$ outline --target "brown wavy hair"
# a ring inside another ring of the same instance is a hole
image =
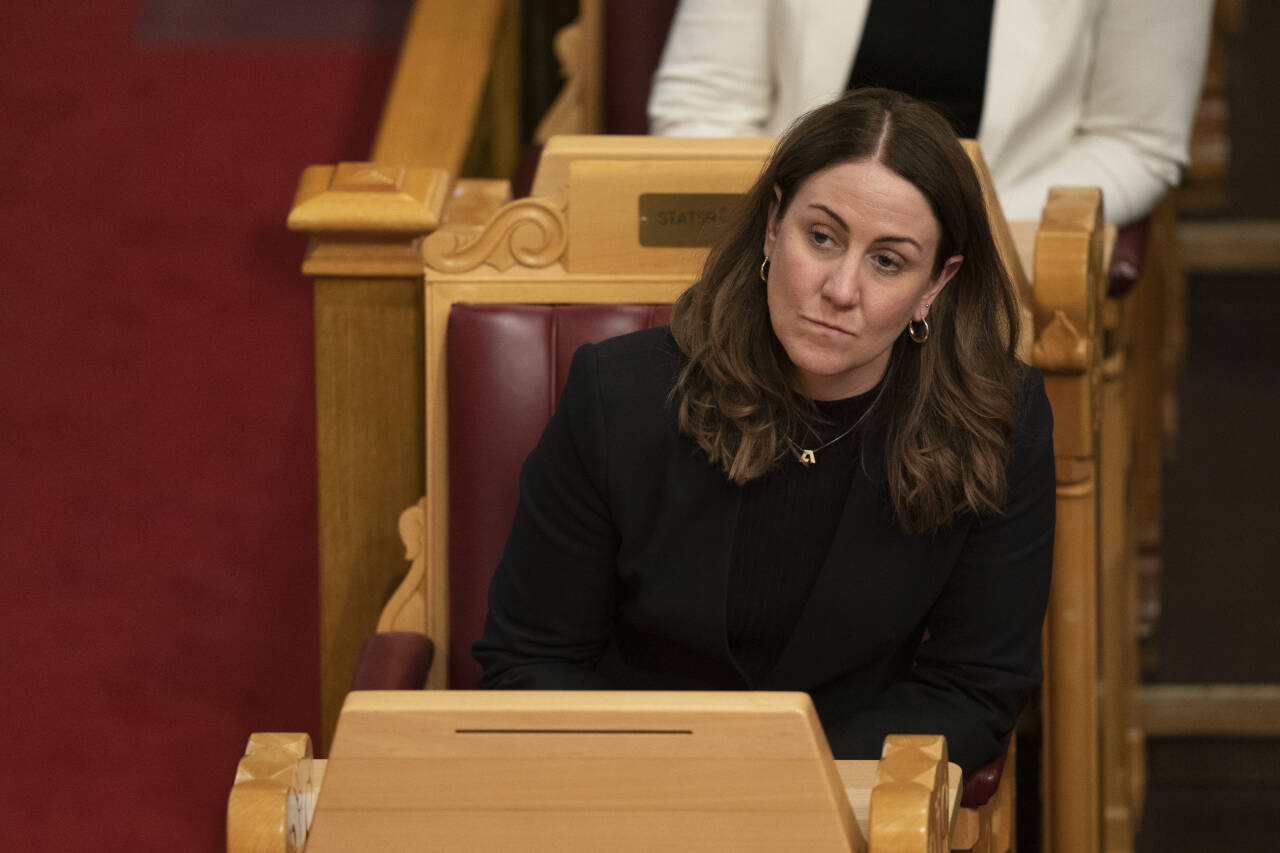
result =
[[[941,229],[933,273],[952,255],[963,255],[963,264],[931,305],[929,341],[918,346],[904,334],[894,343],[881,390],[864,423],[864,470],[870,470],[867,451],[883,443],[884,476],[898,525],[913,534],[934,530],[963,514],[984,515],[998,512],[1007,493],[1006,472],[1017,409],[1021,367],[1015,356],[1019,319],[1016,293],[997,252],[979,184],[970,161],[948,123],[931,108],[903,94],[883,89],[860,89],[801,117],[787,130],[722,238],[712,248],[699,280],[681,296],[673,308],[671,331],[688,360],[671,394],[680,426],[735,483],[742,484],[767,473],[785,457],[788,438],[800,435],[821,419],[813,403],[798,391],[790,361],[772,329],[765,287],[760,281],[764,236],[777,189],[777,217],[781,217],[805,181],[817,172],[844,163],[872,158],[913,184],[927,199]]]

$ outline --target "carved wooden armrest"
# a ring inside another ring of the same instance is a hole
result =
[[[304,733],[255,733],[250,736],[244,755],[237,767],[234,783],[228,799],[226,824],[228,853],[292,853],[303,849],[323,777],[324,761],[314,759],[310,737]]]
[[[937,735],[890,735],[885,741],[881,759],[877,762],[836,761],[837,769],[846,788],[857,822],[869,835],[870,849],[876,853],[903,853],[936,849],[926,846],[928,839],[936,839],[939,851],[949,849],[949,839],[958,804],[961,772],[959,766],[948,762],[946,739]],[[874,782],[868,785],[867,772],[874,772]]]

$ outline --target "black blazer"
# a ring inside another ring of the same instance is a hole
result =
[[[1049,586],[1055,501],[1051,414],[1039,372],[1028,368],[1009,475],[1009,497],[1000,516],[957,521],[934,535],[907,535],[891,519],[881,460],[868,450],[866,470],[855,474],[835,538],[793,635],[772,673],[750,683],[728,650],[726,598],[740,492],[677,427],[668,395],[685,360],[666,327],[585,346],[576,353],[559,406],[521,472],[520,501],[504,555],[492,580],[484,635],[472,650],[484,669],[481,686],[508,689],[736,689],[801,690],[811,694],[836,758],[876,758],[888,733],[940,733],[947,736],[951,758],[969,772],[994,758],[1015,722],[1020,703],[1041,678],[1040,639]]]

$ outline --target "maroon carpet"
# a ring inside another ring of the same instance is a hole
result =
[[[305,240],[283,229],[296,180],[302,166],[366,156],[395,50],[342,44],[142,46],[132,37],[138,2],[56,2],[8,7],[0,89],[5,128],[0,134],[3,309],[0,313],[1,439],[5,447],[0,538],[5,591],[0,596],[3,768],[0,772],[0,851],[221,850],[224,802],[245,737],[254,729],[317,731],[318,721],[314,399],[310,283],[297,272]]]

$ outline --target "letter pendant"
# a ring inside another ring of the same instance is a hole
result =
[[[808,449],[802,449],[800,453],[799,460],[805,465],[811,465],[816,463],[815,451]]]

